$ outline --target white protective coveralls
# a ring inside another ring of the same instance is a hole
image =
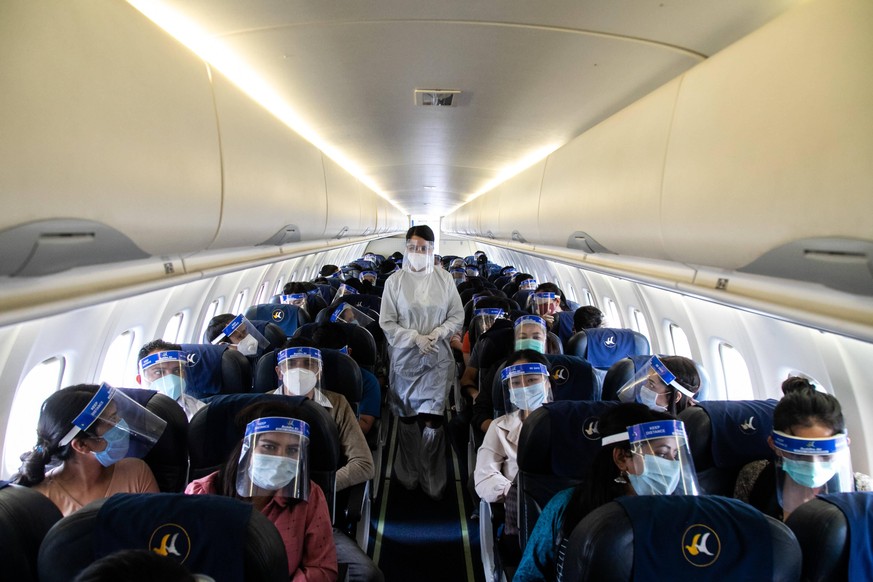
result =
[[[379,321],[387,339],[391,364],[389,375],[391,408],[396,415],[408,419],[398,425],[399,438],[398,457],[395,467],[398,477],[405,487],[412,489],[421,482],[423,490],[432,497],[440,497],[446,482],[445,467],[445,441],[444,428],[420,427],[418,423],[408,421],[419,414],[443,416],[448,392],[455,375],[455,363],[449,343],[451,335],[461,329],[464,321],[464,310],[451,274],[439,268],[417,273],[405,268],[390,276],[385,283]],[[431,353],[423,354],[416,343],[416,338],[430,334],[437,331],[438,338]]]

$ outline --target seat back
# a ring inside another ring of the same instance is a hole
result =
[[[47,533],[54,524],[62,518],[60,510],[44,495],[27,487],[10,485],[0,488],[0,546],[3,556],[3,571],[4,579],[29,582],[37,580],[37,557],[40,546]]]
[[[549,354],[546,357],[549,363],[550,382],[553,401],[571,400],[580,401],[600,400],[600,390],[591,365],[583,359],[575,356]],[[492,396],[496,417],[506,413],[502,383],[500,379],[501,373],[505,365],[501,365],[497,370],[492,381]]]
[[[581,353],[595,368],[602,383],[608,369],[616,362],[624,358],[631,356],[650,354],[650,347],[648,339],[642,334],[631,329],[615,328],[592,328],[576,332],[569,341],[573,346],[572,353]]]
[[[728,496],[732,496],[739,471],[749,462],[765,459],[772,459],[774,455],[767,440],[772,431],[772,419],[777,400],[758,401],[707,401],[686,409],[679,414],[679,419],[684,422],[699,483],[706,493]]]
[[[262,320],[256,320],[251,322],[255,327],[268,341],[268,345],[263,351],[269,351],[280,348],[286,340],[285,334],[281,327],[271,322]]]
[[[873,550],[870,542],[873,531],[873,492],[853,492],[823,495],[806,502],[793,511],[786,521],[786,525],[791,529],[797,538],[803,554],[803,580],[825,581],[850,580],[870,580],[873,576]]]
[[[336,350],[320,349],[323,361],[322,378],[322,388],[344,395],[354,409],[362,399],[362,383],[360,369],[356,362],[349,356]],[[254,392],[263,393],[275,390],[280,387],[280,381],[276,371],[278,351],[265,354],[258,362],[255,372]]]
[[[252,373],[250,361],[243,355],[225,345],[199,344],[181,344],[182,349],[186,353],[188,362],[186,370],[187,385],[186,392],[195,398],[203,399],[220,394],[250,392],[252,384]]]
[[[262,304],[253,305],[246,310],[245,317],[251,321],[256,320],[261,320],[268,321],[280,327],[287,337],[292,337],[298,326],[309,322],[308,316],[306,312],[295,305],[266,303]]]
[[[288,581],[289,575],[285,545],[275,526],[258,511],[253,511],[251,504],[236,499],[209,495],[159,494],[120,494],[92,503],[57,522],[45,538],[39,552],[39,579],[43,582],[66,582],[73,579],[92,562],[112,553],[127,549],[149,549],[177,560],[193,572],[205,574],[217,580]]]
[[[632,380],[636,370],[635,364],[633,358],[624,358],[613,363],[604,375],[602,382],[601,398],[604,400],[617,400],[617,393],[626,383]]]
[[[533,412],[523,424],[518,447],[518,474],[517,479],[519,510],[519,538],[521,546],[525,545],[542,510],[555,493],[577,484],[588,475],[591,463],[601,445],[597,425],[600,415],[617,403],[611,402],[585,401],[561,401],[547,404]]]
[[[357,308],[363,308],[371,310],[377,314],[375,319],[378,320],[378,315],[381,309],[381,299],[378,295],[360,294],[360,293],[342,297],[341,301]],[[331,307],[336,307],[337,302],[335,302]]]
[[[569,538],[559,580],[637,581],[644,582],[660,580],[762,580],[799,581],[801,566],[800,546],[792,533],[782,522],[764,515],[741,501],[715,496],[671,496],[626,496],[595,509],[578,524]]]
[[[176,401],[163,394],[151,390],[120,388],[122,392],[156,415],[167,423],[158,440],[143,458],[152,471],[161,492],[182,492],[187,484],[188,460],[187,450],[188,422],[186,414]]]
[[[341,465],[338,429],[330,414],[322,407],[307,398],[265,394],[234,394],[214,397],[208,405],[196,413],[189,424],[189,436],[190,480],[198,479],[218,470],[227,460],[234,447],[243,438],[245,426],[237,426],[236,418],[241,410],[257,402],[275,400],[292,404],[296,408],[294,417],[306,421],[310,427],[309,455],[311,480],[319,485],[324,492],[333,517],[333,501],[335,497],[335,472]]]

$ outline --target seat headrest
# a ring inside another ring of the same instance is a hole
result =
[[[600,400],[600,390],[593,373],[592,365],[581,357],[562,354],[550,354],[545,356],[549,362],[550,382],[554,400]]]
[[[70,580],[93,561],[120,550],[148,548],[160,554],[176,559],[191,571],[208,575],[216,579],[243,579],[288,580],[288,567],[283,542],[274,525],[249,504],[235,499],[211,495],[159,494],[117,494],[110,498],[97,501],[60,521],[46,537],[39,554],[40,581]]]
[[[274,304],[269,303],[263,304],[253,305],[246,310],[245,317],[251,321],[256,320],[264,320],[275,324],[281,328],[287,337],[291,337],[294,333],[299,325],[306,323],[304,314],[297,305],[285,304]]]
[[[185,369],[187,385],[186,392],[196,398],[204,398],[221,393],[223,388],[222,371],[222,358],[229,349],[227,345],[197,344],[181,344],[182,349],[185,353],[187,358],[187,365]]]
[[[800,574],[801,558],[798,542],[786,526],[738,500],[714,496],[624,496],[589,513],[575,528],[568,542],[562,577],[569,580],[630,580],[646,582],[668,579],[702,579],[747,580],[797,580]]]
[[[40,546],[49,529],[63,517],[56,505],[44,495],[28,487],[9,485],[0,488],[0,547],[3,553],[3,577],[10,580],[37,581],[37,557]]]
[[[763,459],[771,459],[775,456],[767,441],[772,431],[773,415],[777,400],[764,400],[762,401],[702,401],[695,407],[686,408],[679,416],[686,424],[696,469],[703,470],[711,466],[723,469],[738,469],[750,462]],[[698,457],[701,461],[701,466],[697,465]]]
[[[595,368],[607,369],[615,362],[626,357],[649,353],[648,342],[643,335],[630,329],[614,328],[592,328],[579,332],[587,335],[587,349],[586,358]]]

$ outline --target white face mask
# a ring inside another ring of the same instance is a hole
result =
[[[282,376],[285,395],[301,396],[309,394],[317,383],[317,375],[313,372],[304,368],[295,368],[285,371]]]
[[[298,460],[287,457],[253,453],[251,462],[250,475],[253,483],[262,490],[275,491],[281,489],[287,485],[297,475]]]
[[[415,253],[408,253],[407,259],[414,270],[419,271],[424,270],[427,266],[429,261],[429,257],[427,254]]]
[[[247,335],[246,337],[240,340],[236,346],[237,350],[242,354],[246,356],[251,356],[255,355],[258,349],[259,345],[258,340],[251,335]]]

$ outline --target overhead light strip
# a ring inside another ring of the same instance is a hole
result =
[[[219,39],[210,34],[194,21],[160,0],[127,0],[129,4],[225,76],[237,87],[307,141],[317,148],[370,189],[404,214],[409,213],[397,204],[352,160],[336,147],[326,141],[304,120],[297,113],[255,69]]]

